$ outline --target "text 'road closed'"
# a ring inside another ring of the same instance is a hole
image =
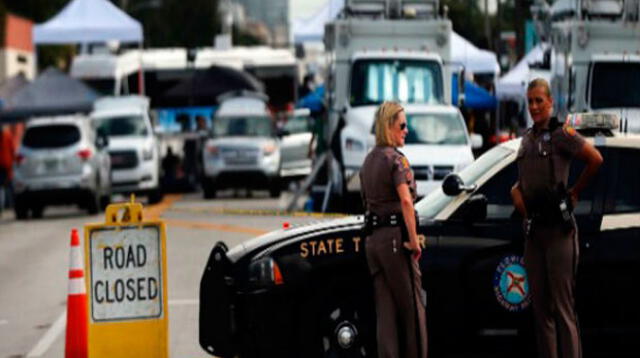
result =
[[[90,239],[91,271],[91,302],[92,320],[97,321],[153,318],[162,316],[162,288],[160,244],[160,235],[157,227],[124,227],[119,230],[106,229],[93,231]]]

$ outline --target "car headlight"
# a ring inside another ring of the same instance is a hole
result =
[[[275,285],[280,285],[284,284],[283,278],[278,264],[272,258],[268,257],[251,263],[249,266],[249,282],[253,285],[263,287]]]
[[[153,149],[151,148],[147,149],[143,149],[142,154],[143,159],[144,161],[148,161],[153,159]]]
[[[219,153],[219,147],[218,147],[215,145],[211,144],[207,144],[206,147],[206,152],[211,156],[217,156]]]
[[[270,155],[276,152],[277,148],[277,146],[276,144],[271,142],[272,143],[267,143],[263,145],[263,148],[262,148],[265,155]]]
[[[365,147],[363,142],[360,141],[356,139],[347,137],[345,145],[345,149],[351,151],[363,151]]]

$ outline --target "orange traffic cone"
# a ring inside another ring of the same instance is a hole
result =
[[[66,339],[65,344],[65,358],[88,358],[88,318],[87,301],[82,250],[78,233],[76,229],[72,229],[71,236],[71,243],[67,311]]]

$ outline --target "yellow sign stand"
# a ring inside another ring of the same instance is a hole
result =
[[[168,308],[166,257],[166,227],[162,220],[143,221],[142,204],[136,203],[133,194],[130,202],[126,203],[109,205],[106,210],[106,219],[104,224],[90,224],[85,226],[85,256],[87,275],[86,281],[89,305],[89,357],[94,358],[107,357],[130,358],[168,358]]]

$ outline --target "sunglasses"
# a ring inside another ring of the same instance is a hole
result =
[[[407,123],[405,122],[406,123],[401,123],[400,126],[400,130],[405,130],[407,127]]]

